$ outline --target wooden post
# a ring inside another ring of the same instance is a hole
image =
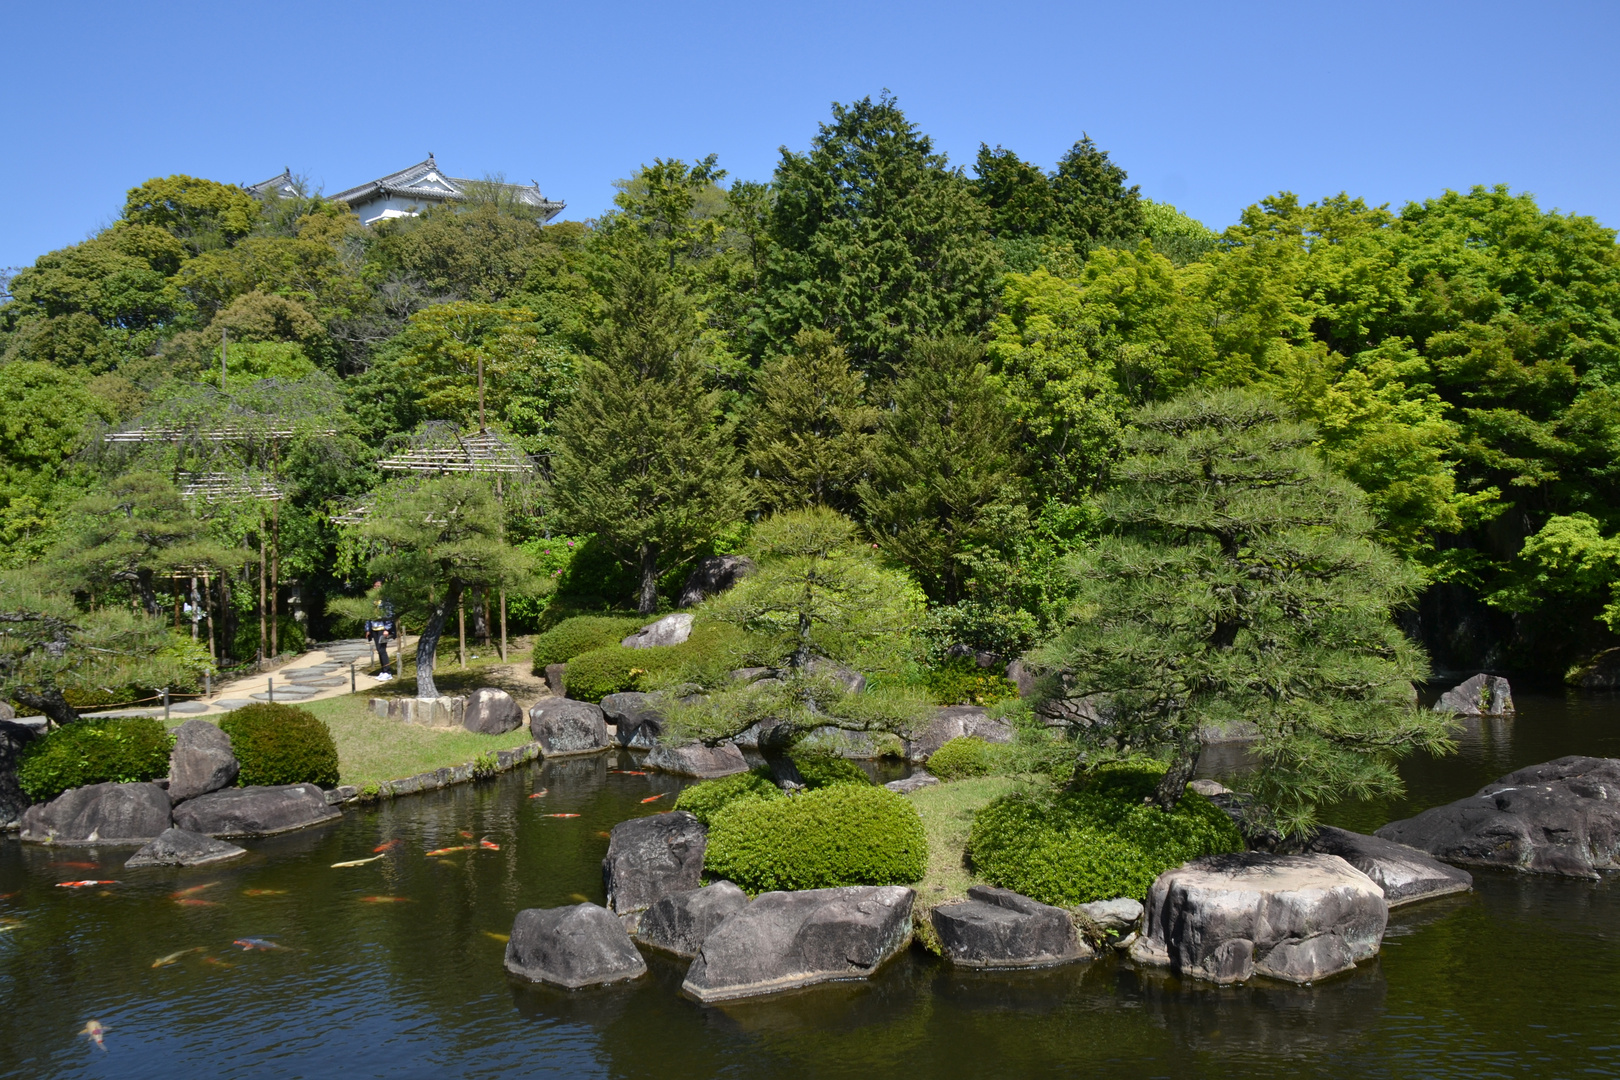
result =
[[[465,616],[464,591],[458,598],[458,664],[460,668],[464,669],[466,665]]]
[[[506,595],[503,588],[499,595],[500,615],[500,655],[503,663],[507,662],[507,624]]]
[[[181,627],[182,601],[178,586],[178,576],[171,572],[171,587],[174,598],[174,628],[177,632]]]
[[[270,628],[271,656],[279,655],[279,499],[272,502],[272,532],[270,598]]]
[[[267,612],[266,598],[267,576],[267,533],[261,513],[260,532],[261,546],[259,564],[259,603],[258,607],[260,638],[259,649],[259,658],[261,665],[266,658],[267,634],[266,616]]]
[[[478,384],[479,418],[479,430],[482,434],[486,430],[485,413],[485,396],[484,361],[481,352],[477,361]]]
[[[189,579],[189,586],[187,599],[192,605],[193,609],[191,613],[191,636],[193,641],[198,640],[198,624],[200,612],[200,600],[196,587],[196,577],[194,573]]]
[[[203,576],[204,583],[203,592],[203,613],[208,625],[208,640],[210,656],[217,662],[217,654],[215,648],[215,637],[214,622],[211,616],[211,606],[209,594],[211,590],[210,575],[206,570]]]
[[[487,649],[490,643],[491,635],[491,614],[487,587],[481,587],[479,593],[479,601],[482,613],[482,629],[480,635],[480,645]]]

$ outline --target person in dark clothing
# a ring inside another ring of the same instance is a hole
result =
[[[385,600],[378,599],[379,617],[368,621],[366,627],[366,638],[374,643],[377,650],[381,671],[377,677],[381,681],[387,681],[393,677],[389,670],[388,641],[396,633],[396,623],[393,606]],[[374,586],[379,592],[383,582],[377,581]]]

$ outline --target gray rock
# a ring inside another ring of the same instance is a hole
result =
[[[1141,963],[1170,967],[1180,975],[1224,983],[1243,982],[1256,974],[1298,983],[1312,982],[1347,970],[1378,952],[1388,916],[1387,904],[1378,886],[1338,856],[1315,854],[1289,855],[1251,852],[1203,857],[1161,874],[1149,890],[1143,935],[1131,946],[1130,957]]]
[[[677,603],[678,607],[690,607],[731,588],[737,581],[756,570],[755,564],[745,556],[731,555],[715,555],[701,558],[685,582]]]
[[[758,666],[735,669],[729,673],[731,680],[747,684],[752,684],[762,680],[775,679],[778,674],[776,669],[769,667]]]
[[[0,828],[8,828],[18,823],[32,801],[21,788],[16,772],[22,750],[36,738],[44,733],[45,717],[39,717],[39,727],[30,723],[11,720],[0,720]]]
[[[1018,688],[1018,694],[1020,698],[1028,698],[1034,695],[1037,687],[1038,676],[1019,659],[1015,659],[1006,665],[1004,672],[1004,677]]]
[[[1363,873],[1379,886],[1390,908],[1434,897],[1468,891],[1472,885],[1472,876],[1465,871],[1441,863],[1422,851],[1381,837],[1369,836],[1332,827],[1321,827],[1313,838],[1305,843],[1304,851],[1338,856]]]
[[[697,888],[700,884],[708,830],[695,816],[682,810],[622,821],[611,830],[608,852],[601,865],[608,908],[621,915],[644,909],[667,895]]]
[[[209,705],[201,701],[182,701],[170,703],[170,713],[185,715],[202,714],[209,711]]]
[[[1112,935],[1123,935],[1137,929],[1144,913],[1144,906],[1133,898],[1121,897],[1113,899],[1080,905],[1075,909],[1079,916],[1102,933]]]
[[[935,907],[930,918],[945,956],[957,965],[969,967],[1044,967],[1092,957],[1091,947],[1080,941],[1067,912],[1004,889],[985,886],[972,886],[965,901]]]
[[[1196,779],[1188,783],[1188,789],[1207,798],[1230,793],[1230,789],[1211,779]]]
[[[8,702],[0,701],[0,720],[7,721],[15,721],[16,715],[14,708]]]
[[[866,687],[867,681],[863,674],[849,667],[823,657],[813,657],[803,669],[811,675],[832,680],[847,693],[854,694],[862,693]]]
[[[664,617],[643,627],[621,640],[621,646],[636,649],[669,646],[683,643],[690,637],[694,616],[689,613],[676,613]]]
[[[118,783],[108,782],[68,790],[50,802],[29,807],[21,817],[21,838],[25,840],[71,843],[122,841],[147,841],[155,838],[170,827],[171,803],[167,792],[155,783]]]
[[[883,786],[889,790],[902,794],[910,794],[925,787],[934,786],[940,783],[939,779],[926,771],[919,770],[904,779],[887,782]]]
[[[430,727],[462,729],[468,698],[460,695],[451,696],[441,695],[434,698],[370,698],[371,712],[381,717]]]
[[[189,720],[175,730],[176,744],[171,754],[168,793],[175,803],[229,786],[238,776],[239,764],[233,755],[230,737],[214,723],[204,720]]]
[[[634,692],[606,695],[602,700],[601,707],[606,721],[616,726],[615,739],[620,745],[644,749],[651,748],[663,733],[665,720],[659,709],[659,699],[653,695]]]
[[[1598,653],[1590,658],[1566,676],[1566,681],[1581,688],[1592,689],[1611,689],[1620,688],[1620,648],[1611,648]]]
[[[241,787],[212,792],[189,800],[175,809],[174,824],[183,829],[212,836],[258,836],[279,833],[339,818],[342,813],[327,804],[324,792],[314,783],[293,785]]]
[[[525,979],[572,989],[633,979],[646,973],[647,966],[619,920],[602,907],[587,902],[569,907],[521,910],[516,916],[506,950],[504,964],[508,971]]]
[[[731,743],[724,743],[714,747],[707,747],[699,742],[676,747],[661,744],[655,747],[645,761],[647,767],[672,774],[707,779],[717,778],[748,770],[749,766],[740,749]]]
[[[1384,826],[1374,835],[1419,849],[1451,863],[1596,879],[1599,871],[1620,869],[1620,759],[1573,756],[1515,771],[1482,789],[1475,795]]]
[[[196,866],[225,860],[245,854],[245,849],[224,841],[182,829],[171,827],[136,852],[125,864],[126,868],[135,868],[157,866]]]
[[[481,688],[468,695],[462,725],[466,730],[477,733],[493,735],[503,734],[521,726],[523,718],[522,710],[513,698],[502,690],[491,688]]]
[[[531,708],[529,713],[531,733],[546,757],[593,753],[609,746],[603,711],[596,705],[565,698],[542,699]]]
[[[1011,743],[1016,735],[1011,724],[1003,720],[989,718],[985,709],[978,706],[951,706],[938,709],[933,719],[920,735],[906,742],[906,756],[913,762],[923,762],[954,737],[976,737],[992,743]]]
[[[855,886],[794,892],[767,892],[723,921],[706,939],[681,989],[705,1003],[772,993],[831,980],[866,978],[910,943],[913,890],[899,886]]]
[[[1467,716],[1500,716],[1513,714],[1514,710],[1510,685],[1505,678],[1479,673],[1443,694],[1434,706],[1434,711],[1455,713]]]
[[[749,903],[747,895],[730,881],[722,881],[709,886],[667,895],[650,906],[641,916],[634,936],[638,942],[686,957],[696,957],[708,935],[729,916]]]
[[[561,697],[566,696],[566,662],[547,665],[545,669],[545,676],[549,688],[554,695]]]

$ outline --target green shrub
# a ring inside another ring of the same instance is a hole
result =
[[[964,736],[951,739],[927,759],[926,764],[928,771],[942,780],[949,781],[990,775],[997,770],[1000,763],[995,746],[978,737]]]
[[[267,703],[248,705],[235,710],[220,720],[220,726],[231,738],[233,753],[241,766],[237,781],[240,786],[278,785],[304,783],[335,785],[339,782],[339,763],[335,745],[327,725],[307,710],[280,704]]]
[[[581,615],[565,619],[536,637],[533,649],[533,661],[535,674],[543,674],[547,665],[567,662],[582,654],[615,644],[650,621],[643,617],[627,616]]]
[[[690,812],[706,825],[710,824],[721,811],[736,802],[747,799],[776,799],[786,797],[772,780],[767,769],[756,769],[726,777],[701,782],[683,790],[675,803],[674,809]]]
[[[657,689],[673,682],[693,681],[705,685],[715,685],[734,666],[744,639],[740,631],[726,624],[706,623],[694,627],[688,640],[680,645],[634,649],[613,644],[591,650],[569,659],[565,679],[568,696],[576,700],[598,702],[607,694]]]
[[[720,813],[711,825],[704,870],[714,878],[727,878],[750,892],[858,885],[881,885],[913,882],[921,878],[927,867],[927,841],[919,815],[907,798],[875,785],[841,783],[786,798],[737,800]]]
[[[834,753],[800,746],[794,749],[790,755],[793,765],[808,788],[814,790],[838,784],[872,784],[868,774],[853,762]]]
[[[21,753],[17,774],[20,788],[35,802],[47,801],[72,788],[104,782],[145,782],[167,776],[174,739],[159,720],[152,718],[85,719],[60,728],[27,745]]]
[[[975,814],[967,848],[975,869],[988,881],[1049,904],[1069,905],[1126,896],[1145,901],[1148,888],[1162,872],[1201,855],[1244,850],[1241,835],[1223,812],[1194,791],[1185,793],[1171,815],[1141,801],[1153,788],[1165,767],[1131,765],[1100,770],[1084,791],[1057,793],[1015,793],[994,801]]]
[[[987,706],[1018,697],[1018,687],[998,673],[979,668],[974,662],[965,658],[953,658],[927,671],[924,682],[935,703],[944,706],[964,704]]]

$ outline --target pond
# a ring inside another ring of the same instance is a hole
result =
[[[661,774],[637,775],[629,755],[535,765],[493,780],[351,813],[332,825],[251,843],[251,855],[212,869],[123,871],[129,851],[0,844],[0,987],[0,1075],[24,1077],[533,1077],[977,1077],[1618,1076],[1620,1063],[1620,874],[1596,883],[1479,872],[1476,892],[1395,911],[1381,956],[1349,975],[1307,988],[1266,983],[1220,989],[1140,971],[1113,959],[1029,973],[959,973],[913,951],[866,983],[831,984],[752,1002],[706,1008],[677,995],[685,965],[650,957],[651,974],[636,984],[568,994],[509,982],[502,970],[503,940],[518,909],[603,899],[599,865],[613,823],[669,806],[681,782]],[[1408,797],[1397,804],[1341,807],[1331,820],[1360,830],[1469,793],[1510,769],[1574,752],[1620,757],[1620,703],[1614,697],[1524,694],[1516,719],[1471,725],[1456,757],[1407,763]],[[76,1034],[92,1017],[106,1026],[105,1051]],[[483,840],[499,845],[430,858],[424,852]],[[383,860],[333,870],[397,839]],[[62,890],[57,881],[113,878],[117,884]],[[275,947],[246,950],[232,943],[252,937]]]

